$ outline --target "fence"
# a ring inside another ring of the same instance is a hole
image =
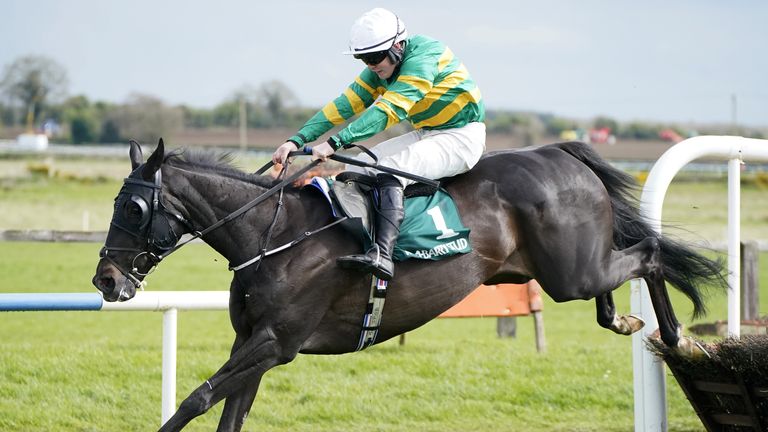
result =
[[[768,140],[762,140],[728,136],[699,136],[682,141],[663,154],[653,167],[644,186],[641,198],[641,210],[657,232],[661,233],[661,215],[664,196],[673,178],[682,167],[692,160],[703,157],[712,157],[728,160],[728,312],[729,334],[738,337],[740,332],[740,181],[741,166],[744,160],[768,160]],[[666,390],[663,365],[645,346],[645,340],[658,326],[645,281],[633,280],[631,284],[631,297],[632,311],[647,321],[644,329],[633,336],[633,358],[635,413],[635,431],[667,431]]]
[[[177,314],[179,310],[227,310],[229,301],[229,291],[172,291],[154,292],[140,291],[129,302],[115,303],[104,302],[100,293],[41,293],[19,294],[0,294],[0,312],[21,311],[163,311],[162,348],[162,383],[161,420],[163,424],[175,413],[176,385]]]
[[[534,323],[535,341],[537,352],[542,353],[546,351],[546,340],[544,331],[543,312],[543,302],[541,296],[541,287],[534,279],[524,284],[512,284],[482,285],[461,301],[441,314],[438,318],[493,317],[497,317],[497,336],[502,337],[514,337],[516,332],[516,317],[533,315]],[[406,335],[402,334],[399,339],[402,346],[405,342]]]
[[[104,302],[100,293],[0,293],[0,312],[41,311],[163,311],[162,348],[162,374],[161,425],[172,416],[176,409],[177,317],[179,310],[227,310],[229,303],[229,291],[139,291],[134,298],[126,302]],[[536,334],[537,349],[544,350],[543,322],[541,316],[540,297],[535,301],[536,294],[529,292],[528,284],[507,286],[482,286],[461,303],[445,313],[442,317],[493,316],[509,317],[533,313],[537,321]],[[525,303],[520,298],[525,297]]]

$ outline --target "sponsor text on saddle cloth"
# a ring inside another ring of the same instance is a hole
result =
[[[408,187],[405,192],[406,197],[404,206],[405,216],[400,228],[400,233],[392,255],[395,260],[402,261],[412,258],[430,260],[439,260],[453,255],[471,252],[469,241],[470,230],[463,226],[454,201],[444,189],[438,189],[434,194],[424,195],[417,192],[408,193],[415,189]],[[341,224],[352,234],[361,240],[365,249],[370,246],[373,238],[371,231],[373,212],[371,198],[375,190],[361,182],[348,180],[342,181],[319,177],[314,177],[309,185],[321,191],[327,199],[335,218],[350,217]]]

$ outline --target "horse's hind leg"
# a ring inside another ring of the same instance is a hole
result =
[[[692,355],[698,355],[704,352],[702,347],[694,340],[686,337],[682,337],[682,329],[676,317],[669,298],[661,268],[661,264],[659,264],[656,269],[648,274],[644,279],[648,287],[651,300],[658,322],[660,335],[663,342],[670,347],[675,348],[683,354]],[[660,250],[656,255],[660,257]]]
[[[597,321],[600,326],[613,331],[618,334],[625,335],[630,335],[642,329],[645,323],[641,318],[635,315],[617,315],[611,292],[595,297],[596,304]]]
[[[637,244],[620,252],[628,256],[635,256],[638,260],[638,265],[630,273],[628,278],[620,282],[622,283],[630,278],[642,277],[646,282],[657,319],[662,340],[669,346],[677,348],[681,333],[680,325],[675,315],[669,298],[664,279],[659,238],[649,236]]]
[[[677,347],[687,349],[687,347],[680,347],[681,337],[681,327],[674,313],[665,284],[661,269],[660,263],[657,271],[653,272],[644,278],[649,290],[652,304],[658,321],[660,334],[662,340],[668,347]]]
[[[548,249],[549,259],[544,263],[550,265],[542,267],[550,270],[534,275],[546,292],[556,301],[597,298],[598,316],[598,323],[602,326],[622,333],[640,324],[632,318],[628,329],[623,329],[620,322],[613,328],[616,316],[612,298],[605,296],[625,282],[634,278],[644,278],[648,285],[664,342],[671,346],[676,346],[679,335],[679,325],[675,317],[665,288],[659,240],[654,237],[648,237],[632,246],[620,251],[608,250],[603,258],[597,258],[587,253],[566,254],[563,248]],[[567,263],[570,271],[552,271],[552,263]]]

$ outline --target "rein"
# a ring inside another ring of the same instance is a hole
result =
[[[287,185],[291,183],[316,166],[321,161],[315,160],[290,176],[284,179],[274,186],[240,208],[201,231],[196,231],[192,233],[192,237],[183,242],[176,245],[164,255],[158,256],[161,260],[190,242],[205,235],[231,221],[267,199],[276,193],[281,191]]]
[[[434,188],[439,188],[439,181],[434,180],[396,169],[379,165],[377,157],[369,150],[362,146],[353,144],[345,146],[344,148],[359,147],[375,161],[373,164],[353,158],[336,154],[329,155],[329,159],[346,164],[361,167],[374,169],[383,172],[410,179],[420,183],[424,183]],[[312,146],[306,146],[301,150],[288,153],[288,157],[312,155]],[[274,165],[274,163],[270,161],[254,173],[261,174]]]
[[[260,254],[253,258],[237,266],[229,266],[229,270],[236,272],[255,263],[260,263],[264,258],[294,246],[308,238],[348,219],[348,217],[344,217],[313,231],[306,231],[299,237],[283,245],[271,250],[265,249],[268,243],[282,205],[282,188],[281,197],[278,203],[273,220],[268,229],[266,240]],[[352,158],[334,154],[328,158],[347,164],[375,169],[392,174],[399,175],[420,182],[425,183],[435,188],[439,188],[439,182],[395,169],[378,165],[378,159],[374,153],[362,146],[351,144],[344,148],[358,147],[372,158],[376,163],[372,164]],[[312,150],[311,146],[306,146],[301,150],[290,152],[287,157],[312,155]],[[271,160],[254,173],[260,176],[275,164]],[[315,160],[307,167],[300,171],[302,174],[317,164],[320,160]],[[198,237],[217,227],[218,222],[202,233]],[[227,217],[235,217],[244,209],[241,209]],[[172,252],[195,238],[194,237],[165,255],[166,256]]]
[[[321,160],[316,160],[284,179],[274,186],[240,208],[201,231],[195,231],[183,216],[167,211],[160,200],[161,180],[161,172],[159,168],[155,175],[154,183],[129,178],[125,179],[124,184],[137,186],[152,189],[152,199],[151,214],[149,218],[150,227],[147,236],[147,245],[158,247],[154,242],[154,236],[152,230],[153,222],[157,213],[162,212],[173,216],[177,220],[190,229],[192,237],[169,248],[165,248],[167,252],[156,254],[152,252],[135,248],[117,247],[105,245],[100,252],[100,257],[106,260],[112,265],[132,283],[136,289],[142,289],[144,283],[137,278],[150,274],[158,266],[161,261],[182,247],[194,240],[202,237],[238,217],[278,192],[282,192],[283,188],[316,166]],[[137,252],[132,261],[131,269],[126,269],[109,256],[109,251],[128,252]],[[143,273],[139,271],[136,262],[140,256],[146,256],[151,262],[151,268]],[[140,237],[140,234],[120,225],[113,220],[112,225],[136,237]],[[275,218],[270,226],[269,235],[279,212],[280,204],[276,210]],[[169,229],[174,238],[178,238],[173,229]],[[261,255],[266,255],[264,250]]]

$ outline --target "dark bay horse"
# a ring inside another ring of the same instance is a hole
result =
[[[705,311],[700,286],[724,286],[721,265],[672,240],[658,236],[643,220],[632,197],[633,178],[605,163],[590,146],[574,141],[527,150],[487,153],[472,171],[442,183],[457,202],[464,223],[471,231],[472,252],[435,262],[409,260],[397,264],[397,277],[391,282],[377,343],[423,325],[467,296],[480,284],[521,283],[536,278],[545,292],[557,302],[596,298],[597,324],[621,334],[630,334],[643,326],[637,318],[616,314],[611,292],[631,278],[643,278],[647,282],[664,343],[673,347],[685,345],[666,290],[665,279],[691,299],[696,315]],[[235,272],[230,288],[230,319],[236,334],[229,361],[181,403],[178,411],[160,430],[176,431],[223,399],[227,399],[218,430],[240,430],[253,402],[263,374],[275,366],[292,361],[298,353],[337,354],[355,351],[361,331],[361,320],[369,295],[370,277],[337,267],[335,257],[361,252],[362,245],[336,225],[299,244],[264,259],[259,266],[251,266]],[[133,170],[116,199],[113,220],[92,282],[109,302],[132,299],[141,280],[162,254],[173,248],[182,233],[204,231],[276,184],[273,178],[246,174],[206,153],[176,152],[166,155],[162,141],[145,163],[138,144],[132,142],[130,154]],[[333,219],[323,198],[316,191],[288,187],[229,222],[204,234],[203,240],[236,266],[260,254],[265,231],[272,233],[269,247],[285,244],[303,233],[328,224]],[[283,206],[279,217],[274,219],[277,202]]]

